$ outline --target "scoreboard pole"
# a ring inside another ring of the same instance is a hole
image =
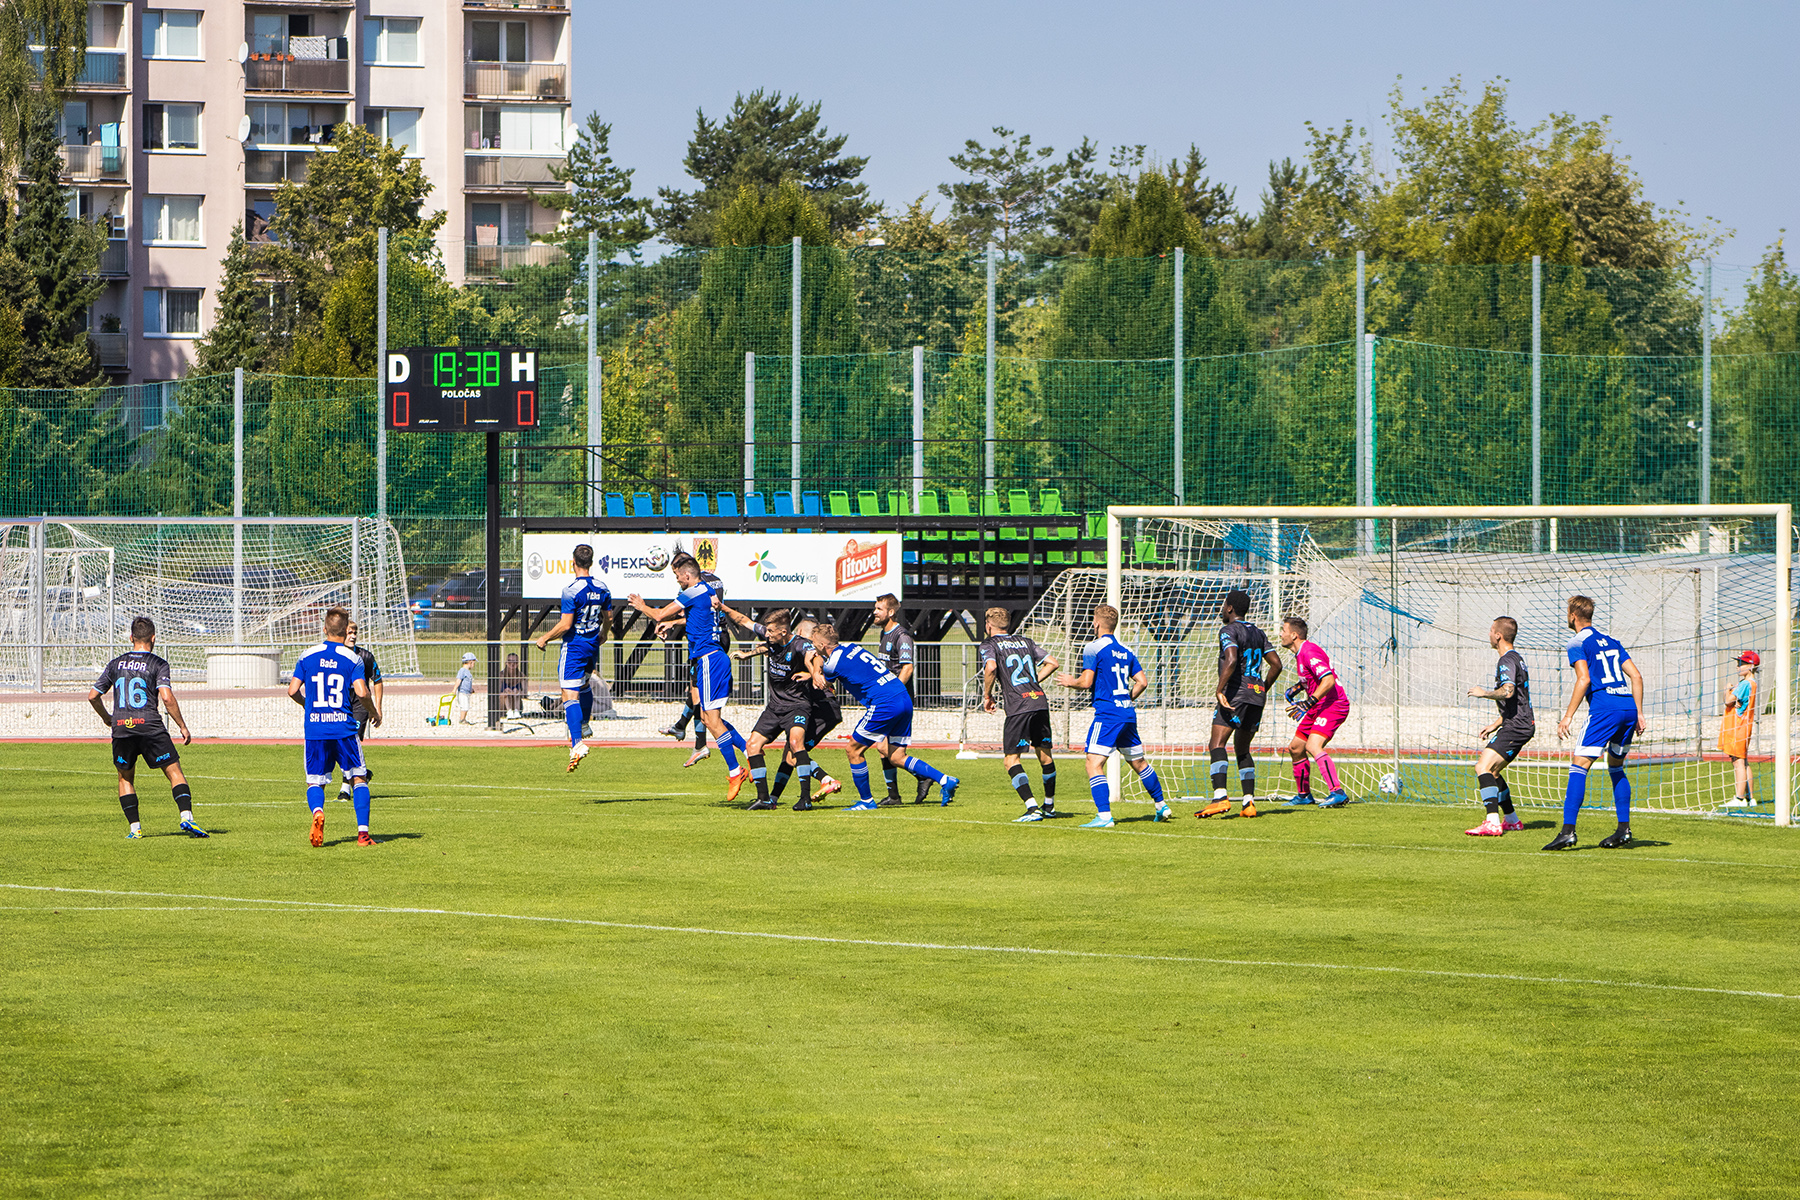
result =
[[[487,724],[490,729],[498,728],[501,714],[500,681],[501,593],[500,564],[500,433],[488,430],[485,434],[486,480],[486,657],[488,688]]]

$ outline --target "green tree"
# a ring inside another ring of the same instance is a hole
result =
[[[955,353],[964,326],[983,305],[984,266],[948,222],[938,220],[922,194],[898,214],[884,214],[874,229],[875,239],[853,252],[850,259],[856,272],[859,322],[864,342],[872,350],[903,350],[919,344],[934,352]]]
[[[1269,161],[1268,182],[1259,199],[1260,206],[1255,217],[1242,219],[1230,253],[1236,257],[1288,261],[1296,261],[1310,257],[1304,239],[1293,226],[1293,208],[1307,186],[1307,169],[1294,163],[1290,157],[1279,162]]]
[[[534,193],[534,198],[545,207],[563,212],[566,232],[581,235],[593,232],[602,242],[637,245],[653,236],[650,223],[651,201],[631,195],[634,170],[617,165],[609,152],[612,125],[601,121],[598,112],[589,114],[567,155],[566,164],[552,167],[552,175],[566,189],[552,192]],[[562,239],[566,233],[560,230],[554,237]]]
[[[1035,249],[1049,223],[1061,186],[1068,180],[1073,159],[1085,168],[1093,149],[1084,142],[1083,150],[1057,163],[1052,146],[1033,147],[1030,135],[997,126],[992,129],[999,142],[987,148],[973,138],[966,141],[964,152],[949,157],[949,162],[970,178],[939,185],[939,192],[951,201],[948,223],[971,248],[979,250],[991,241],[1007,256]]]
[[[796,183],[823,214],[834,236],[842,236],[864,225],[880,211],[859,179],[868,158],[843,154],[848,135],[831,135],[822,123],[821,104],[762,90],[737,96],[729,114],[715,124],[699,109],[684,164],[689,175],[701,185],[693,191],[659,188],[660,205],[654,211],[657,234],[680,246],[701,247],[725,244],[715,226],[721,212],[747,185],[760,195],[772,194],[782,183]]]
[[[41,98],[58,96],[74,84],[84,66],[89,24],[89,7],[86,0],[7,0],[0,8],[0,168],[10,173],[25,159],[30,125]]]

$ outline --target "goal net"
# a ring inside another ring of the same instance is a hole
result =
[[[1208,743],[1216,688],[1218,611],[1227,592],[1240,588],[1251,596],[1249,622],[1262,628],[1284,663],[1255,744],[1259,795],[1291,796],[1295,786],[1285,747],[1294,730],[1279,697],[1296,678],[1292,655],[1278,649],[1281,618],[1299,615],[1330,657],[1352,706],[1330,749],[1351,796],[1447,804],[1477,802],[1474,764],[1496,704],[1467,695],[1471,687],[1493,688],[1497,655],[1487,642],[1490,623],[1503,614],[1518,620],[1517,648],[1527,666],[1538,734],[1507,772],[1514,801],[1545,808],[1562,805],[1569,758],[1588,716],[1578,710],[1567,742],[1555,735],[1574,677],[1567,659],[1567,600],[1580,593],[1595,601],[1595,625],[1625,645],[1645,678],[1644,724],[1627,761],[1635,808],[1653,811],[1719,811],[1733,796],[1733,766],[1718,744],[1726,692],[1738,679],[1737,657],[1747,649],[1759,653],[1758,714],[1749,743],[1757,813],[1787,821],[1787,725],[1773,714],[1791,714],[1789,609],[1790,531],[1785,508],[1739,506],[1716,509],[1360,510],[1380,517],[1358,519],[1320,510],[1116,509],[1115,574],[1087,568],[1062,572],[1027,614],[1020,628],[1077,671],[1096,605],[1111,600],[1121,609],[1120,638],[1137,652],[1151,680],[1139,704],[1141,733],[1169,793],[1192,798],[1210,794]],[[1086,694],[1051,688],[1059,743],[1078,749],[1088,722]],[[998,717],[968,720],[973,750],[998,750]],[[1610,791],[1599,774],[1587,803],[1610,809]],[[1130,771],[1120,796],[1147,802]]]
[[[128,646],[130,622],[140,614],[158,624],[157,650],[184,681],[204,680],[209,648],[246,647],[279,650],[284,658],[319,639],[322,616],[329,607],[346,606],[359,622],[359,639],[377,652],[388,674],[417,674],[418,662],[398,534],[389,522],[352,518],[59,518],[0,522],[0,686],[57,688],[92,679],[109,659]]]

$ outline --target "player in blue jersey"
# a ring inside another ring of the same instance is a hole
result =
[[[561,615],[557,624],[534,640],[538,650],[544,650],[551,637],[562,636],[563,648],[559,675],[565,719],[569,730],[570,750],[567,771],[574,771],[589,752],[581,731],[591,718],[594,697],[587,678],[598,666],[600,650],[609,635],[613,596],[604,584],[592,579],[593,548],[584,542],[575,546],[571,555],[574,577],[561,594]]]
[[[1567,624],[1574,633],[1567,652],[1575,677],[1567,707],[1557,727],[1558,739],[1567,738],[1575,713],[1585,697],[1590,712],[1585,732],[1572,757],[1561,830],[1544,850],[1572,850],[1577,844],[1575,825],[1585,794],[1588,770],[1599,755],[1606,754],[1618,823],[1616,831],[1598,844],[1604,848],[1626,848],[1634,844],[1630,828],[1631,788],[1623,766],[1634,735],[1642,732],[1643,677],[1624,646],[1593,626],[1594,600],[1579,594],[1568,599]]]
[[[880,805],[873,799],[865,753],[870,746],[880,745],[880,760],[910,772],[917,778],[940,784],[940,805],[950,805],[960,781],[907,754],[912,732],[913,704],[905,685],[878,657],[860,645],[841,645],[834,625],[819,622],[810,635],[818,657],[811,662],[815,687],[823,693],[829,690],[828,680],[841,679],[866,710],[853,729],[847,755],[860,800],[847,811],[876,811]]]
[[[304,709],[305,766],[308,804],[312,811],[311,846],[323,845],[325,788],[330,782],[334,766],[352,783],[360,846],[376,845],[369,831],[370,798],[357,730],[358,701],[377,725],[381,721],[380,701],[372,695],[365,680],[361,658],[344,644],[350,614],[344,608],[334,607],[328,610],[323,621],[323,642],[300,655],[291,676],[287,695]]]
[[[651,609],[637,593],[627,597],[633,608],[655,622],[680,617],[685,623],[693,686],[699,691],[701,719],[718,746],[728,769],[727,801],[734,801],[749,777],[749,771],[739,763],[737,753],[747,747],[744,738],[725,720],[723,711],[732,693],[731,659],[719,643],[718,585],[704,579],[698,561],[691,555],[678,552],[670,563],[680,590],[675,600],[660,608]]]
[[[1094,639],[1083,648],[1081,674],[1060,673],[1054,677],[1058,685],[1092,691],[1093,716],[1086,742],[1086,757],[1090,786],[1098,815],[1082,828],[1113,828],[1112,797],[1106,772],[1107,760],[1116,750],[1130,763],[1155,804],[1153,821],[1169,821],[1171,814],[1155,769],[1148,763],[1138,730],[1135,701],[1148,686],[1148,676],[1135,654],[1115,637],[1119,616],[1118,609],[1103,603],[1093,610]]]

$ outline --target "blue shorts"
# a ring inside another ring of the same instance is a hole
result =
[[[1633,707],[1625,709],[1603,709],[1596,711],[1590,708],[1588,723],[1580,746],[1573,752],[1581,757],[1597,758],[1604,754],[1622,757],[1627,753],[1631,744],[1638,718],[1637,710]]]
[[[331,783],[331,772],[335,765],[346,780],[367,775],[367,769],[362,759],[359,739],[353,735],[335,738],[308,739],[305,743],[305,762],[306,782],[312,786],[323,786]]]
[[[563,644],[560,674],[561,688],[568,690],[579,690],[587,685],[587,676],[595,670],[598,664],[601,642],[584,639],[571,639]]]
[[[1086,753],[1096,755],[1109,755],[1116,750],[1132,761],[1145,758],[1144,748],[1138,731],[1135,711],[1115,712],[1096,712],[1087,735]]]
[[[724,708],[732,693],[731,659],[723,651],[712,651],[691,662],[692,684],[699,692],[701,711],[716,711]]]
[[[909,745],[912,731],[913,709],[910,697],[903,688],[890,687],[868,704],[863,715],[854,728],[852,737],[859,745],[866,746],[885,741],[890,747],[905,747]]]

